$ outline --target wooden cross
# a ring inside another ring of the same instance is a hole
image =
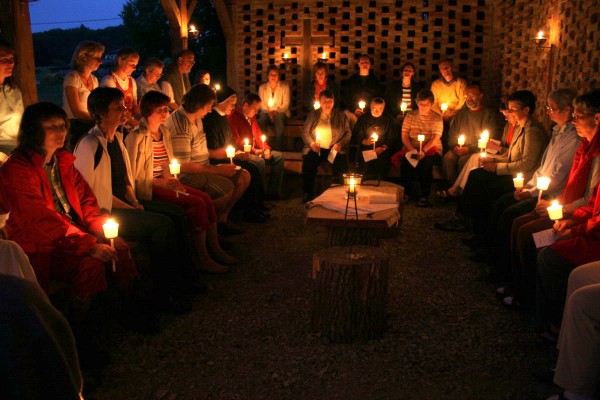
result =
[[[304,87],[309,85],[311,77],[310,73],[313,61],[312,54],[313,56],[312,46],[327,45],[331,45],[331,36],[327,35],[312,35],[312,19],[303,19],[303,31],[301,36],[286,36],[282,38],[282,46],[302,46],[302,59],[301,63],[304,74]]]

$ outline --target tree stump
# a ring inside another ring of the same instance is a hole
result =
[[[317,252],[313,257],[313,277],[314,283],[312,299],[312,327],[333,342],[344,343],[373,339],[381,336],[385,327],[385,312],[388,284],[388,255],[382,248],[361,245],[348,247],[334,247]]]

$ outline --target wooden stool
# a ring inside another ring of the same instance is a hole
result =
[[[383,249],[370,246],[359,245],[350,247],[332,247],[315,253],[313,257],[313,275],[314,282],[312,301],[312,328],[334,342],[349,343],[357,340],[364,341],[382,336],[385,326],[385,311],[388,287],[388,255]]]

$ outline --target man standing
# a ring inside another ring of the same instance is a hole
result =
[[[450,124],[448,135],[448,144],[449,150],[444,154],[442,162],[443,171],[444,175],[450,187],[454,182],[471,154],[478,152],[477,142],[481,133],[486,130],[494,137],[494,129],[496,128],[497,116],[495,111],[483,105],[482,100],[484,96],[478,85],[468,85],[466,92],[466,103],[467,107],[458,111],[455,117]],[[463,134],[465,139],[462,145],[458,145],[458,138]]]
[[[176,61],[168,67],[170,68],[164,74],[163,81],[169,83],[172,89],[174,102],[181,106],[184,94],[191,88],[191,85],[189,77],[190,72],[195,63],[195,56],[192,50],[183,50],[175,57]]]
[[[364,54],[359,57],[358,62],[359,72],[351,76],[345,83],[342,88],[343,108],[353,127],[359,117],[365,112],[365,108],[360,109],[359,102],[364,101],[365,105],[369,105],[372,99],[376,97],[383,97],[381,86],[379,81],[371,71],[372,62],[368,55]]]

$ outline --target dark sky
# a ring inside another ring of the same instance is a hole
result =
[[[127,0],[38,0],[40,1],[30,3],[30,11],[32,27],[32,32],[40,32],[56,28],[66,29],[78,27],[82,24],[89,28],[95,29],[119,25],[123,22],[118,16]]]

